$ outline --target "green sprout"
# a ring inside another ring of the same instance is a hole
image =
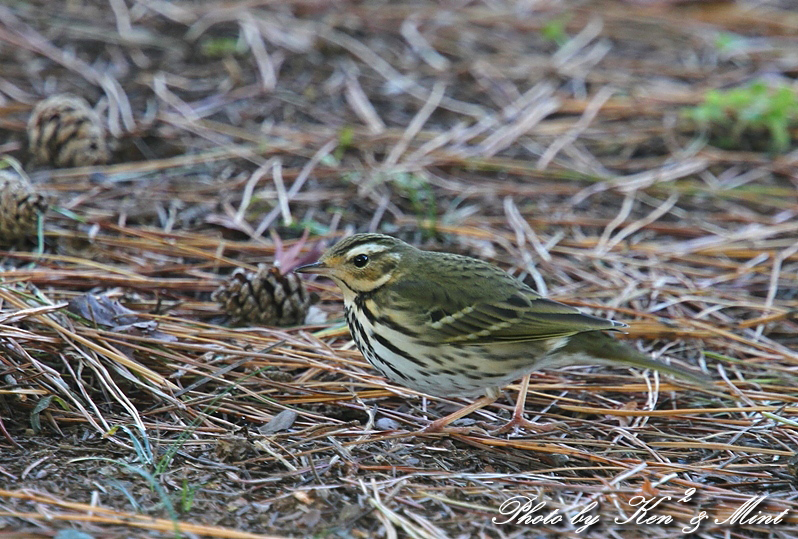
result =
[[[748,86],[724,91],[712,90],[707,93],[702,104],[686,109],[686,115],[708,133],[712,143],[726,149],[735,149],[748,148],[757,150],[766,149],[775,153],[781,153],[789,150],[792,140],[790,130],[798,124],[798,96],[791,87],[784,85],[773,87],[762,81],[758,81]]]
[[[353,146],[354,136],[354,129],[350,126],[344,126],[339,132],[339,136],[338,145],[333,153],[334,156],[338,164],[339,164],[347,150]]]
[[[243,39],[234,37],[210,37],[200,41],[200,51],[205,57],[212,58],[222,58],[228,56],[239,56],[244,54],[247,50],[247,46]]]
[[[554,43],[560,47],[568,41],[569,37],[566,31],[566,26],[570,18],[569,16],[562,16],[551,20],[544,24],[540,31],[541,36],[547,41]]]

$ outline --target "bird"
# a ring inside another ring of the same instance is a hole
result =
[[[704,375],[656,360],[607,334],[629,326],[625,323],[587,314],[574,307],[543,297],[525,283],[489,262],[457,254],[422,250],[391,236],[372,233],[362,233],[343,238],[323,253],[317,262],[297,267],[296,272],[321,275],[332,279],[342,291],[346,321],[355,344],[367,361],[387,379],[421,393],[441,397],[482,397],[454,413],[434,421],[425,428],[425,432],[442,432],[452,422],[497,400],[505,386],[522,378],[522,384],[511,422],[500,430],[504,432],[513,427],[537,428],[523,417],[530,374],[543,368],[582,364],[624,365],[660,371],[697,383],[706,382]]]

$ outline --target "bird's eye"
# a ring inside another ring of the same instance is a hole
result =
[[[367,255],[363,254],[359,254],[352,259],[352,262],[356,268],[362,268],[367,265],[369,261],[369,257]]]

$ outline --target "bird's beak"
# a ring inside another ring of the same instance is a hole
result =
[[[300,266],[293,270],[296,273],[304,273],[325,275],[329,275],[330,269],[327,265],[320,261],[317,262]]]

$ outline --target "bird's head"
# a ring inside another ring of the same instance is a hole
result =
[[[378,234],[357,234],[341,240],[323,254],[318,262],[298,267],[295,272],[318,274],[330,277],[340,286],[346,295],[348,291],[354,294],[371,292],[392,280],[417,249],[408,244],[390,236]]]

